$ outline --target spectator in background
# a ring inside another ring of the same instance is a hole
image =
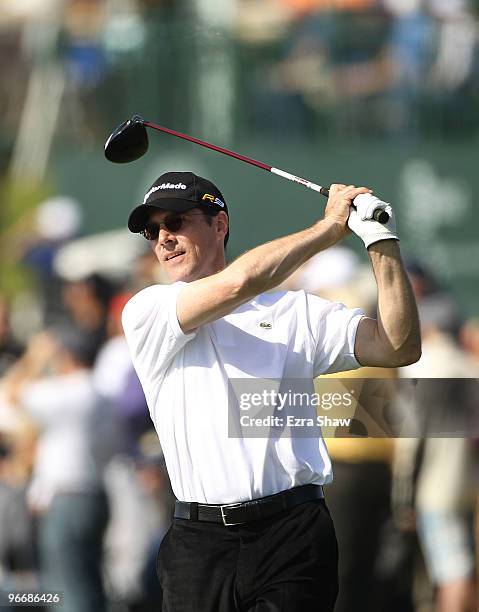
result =
[[[436,591],[436,612],[472,612],[477,598],[475,581],[474,536],[473,526],[477,491],[477,453],[471,440],[466,437],[471,430],[471,387],[467,378],[477,376],[477,371],[457,342],[457,333],[460,328],[460,317],[453,298],[438,287],[435,282],[420,265],[409,265],[409,271],[418,306],[421,323],[423,354],[417,364],[400,369],[402,378],[430,378],[418,387],[415,396],[416,401],[412,408],[422,424],[422,436],[415,448],[410,446],[410,440],[401,438],[397,441],[404,461],[408,461],[413,466],[415,462],[408,459],[407,452],[420,452],[421,456],[415,486],[415,505],[417,529],[428,572]]]
[[[385,107],[385,127],[388,132],[395,134],[405,134],[410,136],[416,134],[418,129],[418,121],[419,105],[421,101],[421,86],[429,71],[433,58],[433,47],[435,30],[433,18],[425,9],[424,0],[382,0],[385,8],[389,11],[392,21],[386,44],[386,53],[391,63],[391,81],[386,99],[388,103]]]
[[[44,580],[43,587],[49,590],[61,590],[65,593],[64,610],[70,612],[105,611],[105,599],[101,575],[102,541],[108,518],[107,500],[103,484],[103,473],[114,447],[112,436],[112,416],[108,405],[95,390],[92,379],[91,370],[95,350],[90,337],[71,328],[63,327],[39,334],[32,339],[25,354],[9,373],[5,383],[10,401],[23,407],[38,424],[40,432],[32,482],[29,489],[29,500],[32,510],[39,515],[39,543],[40,565]]]
[[[132,297],[132,293],[123,293],[114,296],[109,305],[107,323],[108,340],[101,347],[94,364],[93,377],[94,383],[99,393],[109,399],[116,413],[121,431],[122,443],[122,450],[128,454],[135,454],[139,437],[152,426],[144,394],[133,366],[121,323],[121,313],[128,300]]]
[[[155,608],[160,608],[162,599],[161,589],[156,572],[156,560],[159,547],[173,519],[174,505],[174,498],[167,472],[163,454],[155,429],[151,429],[141,437],[137,446],[136,463],[137,474],[143,499],[143,506],[145,510],[145,521],[149,534],[149,545],[147,549],[140,578],[143,596],[143,605],[141,609],[147,612]]]
[[[7,300],[0,294],[0,377],[4,374],[7,369],[19,358],[22,352],[22,348],[20,346],[14,339],[11,334],[9,319],[9,310]]]
[[[386,43],[391,23],[388,15],[378,3],[365,7],[338,12],[336,29],[332,49],[332,57],[337,97],[334,107],[333,120],[337,122],[337,129],[340,134],[350,137],[378,135],[383,132],[384,96],[390,84],[391,78],[391,67],[386,51]]]
[[[33,525],[27,507],[25,495],[25,480],[14,464],[16,460],[14,444],[12,437],[0,432],[0,575],[0,593],[5,593],[11,590],[19,590],[30,587],[38,587],[33,578],[33,571],[35,567],[35,551],[33,539]]]
[[[135,612],[149,612],[153,605],[161,607],[161,594],[155,572],[155,557],[161,540],[172,515],[171,495],[163,457],[156,433],[151,434],[152,423],[142,388],[132,364],[121,324],[121,312],[132,294],[124,293],[114,296],[109,305],[107,327],[109,337],[100,350],[95,363],[93,377],[96,388],[109,398],[119,422],[121,438],[119,451],[108,467],[105,481],[111,508],[111,514],[105,540],[106,550],[105,572],[111,597],[123,601]],[[144,274],[134,280],[148,279],[151,270],[149,252],[138,259],[138,266]],[[146,285],[158,282],[152,278]]]
[[[476,372],[476,378],[479,372],[479,319],[468,319],[463,325],[459,333],[461,345],[471,360],[472,366]]]
[[[0,593],[6,595],[7,591],[38,590],[39,586],[36,573],[37,563],[35,540],[35,528],[32,516],[27,507],[26,491],[32,468],[36,437],[36,432],[29,418],[21,412],[8,401],[5,379],[5,372],[0,372]],[[16,351],[2,352],[3,366],[11,366],[17,359]]]
[[[123,391],[128,374],[133,367],[121,324],[121,313],[123,308],[133,294],[127,293],[115,295],[109,302],[106,323],[106,333],[107,339],[100,349],[95,361],[94,372],[94,382],[99,392],[113,401],[117,400]]]
[[[391,65],[386,52],[386,43],[389,33],[390,19],[379,3],[363,0],[352,0],[339,3],[323,2],[286,2],[297,14],[297,21],[293,23],[282,57],[258,86],[258,92],[263,91],[264,104],[262,129],[274,121],[289,131],[293,130],[303,136],[313,133],[315,128],[343,133],[352,136],[375,133],[384,129],[383,98],[392,80]],[[258,97],[260,111],[262,98]]]
[[[471,0],[427,0],[436,21],[436,40],[435,59],[428,79],[432,95],[429,101],[428,113],[442,125],[445,133],[452,134],[459,131],[466,132],[477,125],[477,115],[476,111],[477,97],[475,93],[477,75],[473,73],[477,68],[478,37],[477,22],[474,18]]]
[[[130,456],[123,455],[116,458],[107,470],[107,483],[112,513],[106,536],[106,560],[105,571],[111,599],[123,602],[131,612],[151,612],[151,610],[161,610],[161,590],[156,574],[156,557],[159,545],[171,522],[173,514],[174,499],[166,470],[163,453],[156,434],[150,422],[150,429],[138,439],[133,452]]]
[[[61,283],[54,269],[54,258],[61,247],[71,240],[79,235],[83,221],[81,208],[77,201],[67,196],[59,195],[41,202],[36,209],[32,227],[27,227],[32,224],[28,217],[20,219],[19,225],[8,233],[12,241],[13,251],[18,253],[22,262],[33,274],[42,302],[44,325],[50,325],[57,320],[60,313],[60,299]]]
[[[107,324],[109,303],[114,294],[114,288],[112,283],[102,275],[95,273],[83,279],[74,281],[65,281],[62,292],[62,300],[67,313],[68,323],[90,339],[95,356],[107,338]]]
[[[322,71],[322,40],[295,32],[289,7],[282,6],[281,0],[269,0],[260,3],[249,0],[241,0],[238,4],[238,16],[236,26],[236,35],[244,47],[245,55],[244,69],[249,73],[245,91],[250,100],[245,104],[251,108],[251,119],[254,126],[270,136],[277,136],[279,126],[288,132],[291,137],[304,136],[311,127],[308,123],[308,108],[303,99],[304,90],[310,84],[314,90],[319,77],[317,73]],[[250,52],[254,52],[256,60],[252,66],[249,60]]]

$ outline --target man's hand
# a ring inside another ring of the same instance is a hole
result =
[[[37,333],[30,338],[27,348],[23,358],[25,362],[27,362],[31,369],[40,370],[47,366],[59,350],[59,346],[53,335],[47,331],[43,331]]]
[[[337,242],[350,233],[348,226],[348,219],[350,215],[352,202],[359,194],[372,194],[372,190],[365,187],[355,187],[354,185],[332,184],[329,190],[330,193],[322,222],[327,222],[331,224],[337,233]]]
[[[393,239],[398,240],[396,232],[396,225],[394,213],[390,205],[380,200],[371,194],[366,194],[357,196],[354,202],[355,209],[351,209],[348,222],[349,228],[364,241],[366,248],[380,241]],[[386,224],[382,224],[372,219],[374,212],[377,208],[383,208],[389,215],[389,220]]]

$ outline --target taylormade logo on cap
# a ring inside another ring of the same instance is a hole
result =
[[[185,184],[181,183],[173,184],[168,182],[166,183],[162,183],[161,185],[157,186],[157,189],[181,189],[186,190],[186,188],[187,188]]]
[[[159,190],[170,189],[177,189],[186,190],[187,186],[186,185],[182,183],[178,183],[174,184],[167,182],[168,183],[163,183],[160,185],[152,187],[145,195],[143,200],[143,204],[145,204],[151,194]]]

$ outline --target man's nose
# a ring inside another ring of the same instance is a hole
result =
[[[166,245],[169,242],[174,242],[175,238],[174,234],[173,234],[164,227],[159,228],[158,243],[162,246]]]

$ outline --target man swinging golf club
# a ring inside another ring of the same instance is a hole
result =
[[[419,326],[415,302],[401,261],[393,211],[364,187],[332,184],[324,216],[309,228],[251,249],[226,266],[224,248],[230,227],[224,195],[209,181],[188,172],[170,172],[159,177],[129,217],[128,227],[150,239],[159,262],[173,284],[147,287],[130,300],[123,313],[124,332],[161,442],[176,501],[175,518],[159,549],[157,569],[163,592],[163,612],[257,612],[332,611],[337,595],[337,547],[334,529],[321,488],[332,480],[331,465],[322,436],[296,438],[272,435],[260,438],[228,437],[228,384],[230,379],[309,379],[325,374],[365,366],[395,367],[415,362],[420,356]],[[378,287],[378,320],[304,292],[271,292],[309,258],[343,239],[351,230],[362,239],[368,251]],[[379,205],[390,214],[386,225],[370,219]]]

